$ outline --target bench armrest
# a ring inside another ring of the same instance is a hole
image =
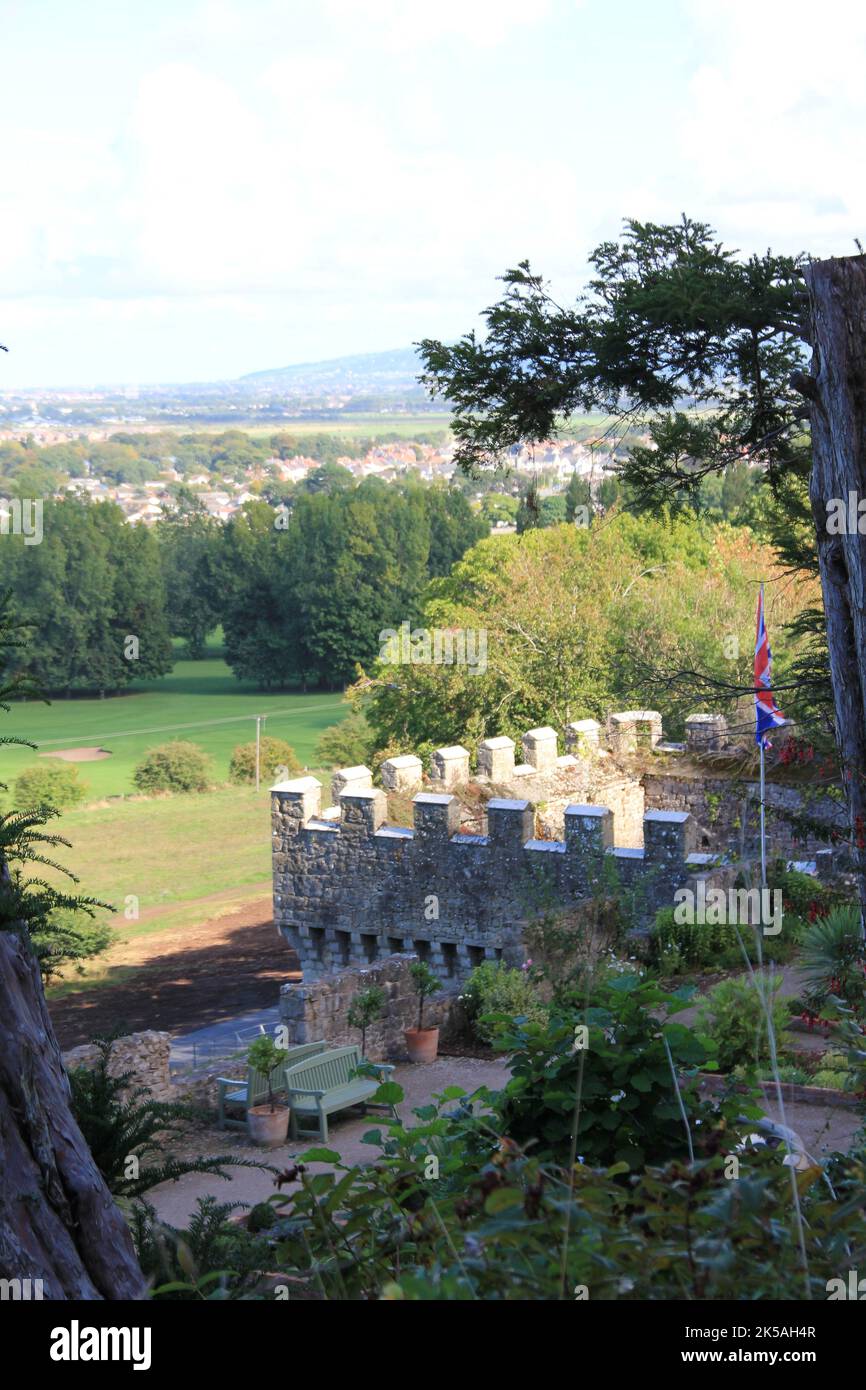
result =
[[[296,1095],[308,1095],[317,1098],[322,1098],[328,1093],[324,1090],[319,1090],[315,1089],[289,1086],[288,1091],[289,1097]]]
[[[393,1064],[369,1063],[369,1065],[378,1071],[388,1074],[392,1073],[395,1069],[395,1065]]]
[[[247,1082],[242,1078],[232,1078],[218,1077],[216,1079],[221,1089],[230,1086],[240,1088],[247,1089]]]

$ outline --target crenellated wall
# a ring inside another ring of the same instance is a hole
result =
[[[522,962],[521,927],[550,900],[573,906],[604,887],[612,870],[626,888],[638,888],[648,911],[671,900],[674,889],[708,868],[708,857],[692,854],[693,825],[687,813],[650,812],[644,819],[644,848],[614,848],[611,810],[600,806],[574,805],[566,809],[564,841],[534,840],[533,809],[527,800],[492,799],[487,805],[487,832],[482,835],[459,834],[459,801],[452,794],[418,793],[413,800],[414,829],[386,826],[386,794],[376,789],[341,794],[339,822],[320,818],[321,785],[308,777],[272,788],[275,922],[299,954],[305,979],[376,961],[400,951],[415,951],[446,979],[459,979],[485,958]]]
[[[443,979],[457,981],[484,958],[522,962],[521,927],[547,905],[570,908],[614,882],[633,894],[635,926],[647,923],[658,906],[671,904],[675,890],[704,875],[719,883],[732,873],[731,858],[740,858],[729,834],[726,815],[714,821],[722,798],[699,769],[683,777],[662,763],[654,773],[638,754],[667,751],[700,756],[727,748],[727,729],[722,717],[699,715],[686,720],[686,745],[663,745],[661,720],[657,712],[640,710],[610,715],[606,729],[592,719],[567,725],[562,756],[556,731],[546,725],[524,734],[519,763],[513,739],[498,736],[479,744],[474,775],[469,751],[458,744],[434,751],[426,780],[420,759],[408,754],[382,763],[380,790],[366,766],[337,770],[331,784],[335,804],[322,812],[322,785],[311,776],[272,787],[275,923],[298,953],[306,981],[349,968],[362,968],[406,950],[429,960]],[[491,798],[474,809],[484,833],[460,833],[465,806],[454,791],[478,783]],[[413,798],[413,828],[388,825],[387,791]],[[728,865],[718,866],[718,852],[727,851]]]

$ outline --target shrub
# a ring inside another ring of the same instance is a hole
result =
[[[829,1050],[821,1057],[821,1064],[811,1079],[812,1084],[821,1087],[826,1087],[841,1090],[852,1090],[855,1082],[855,1076],[849,1069],[846,1053],[836,1050]]]
[[[625,1163],[632,1172],[688,1153],[681,1103],[686,1108],[695,1142],[710,1126],[695,1129],[693,1119],[709,1120],[710,1110],[693,1089],[679,1093],[671,1070],[703,1066],[710,1057],[707,1042],[683,1024],[666,1020],[665,1015],[683,1008],[684,993],[670,994],[657,984],[626,973],[593,988],[588,1007],[576,992],[573,1006],[553,1005],[546,1023],[517,1024],[501,1038],[511,1053],[512,1077],[495,1102],[505,1132],[520,1145],[532,1145],[532,1154],[561,1163],[570,1163],[578,1111],[576,1156],[590,1166]]]
[[[260,775],[264,780],[274,781],[282,767],[290,774],[299,771],[301,765],[293,748],[284,740],[264,735],[260,741]],[[254,783],[256,768],[256,742],[252,741],[235,747],[230,761],[229,774],[231,781],[237,783]]]
[[[251,1210],[248,1231],[228,1218],[244,1203],[219,1203],[213,1195],[196,1198],[196,1209],[184,1230],[160,1221],[154,1208],[143,1199],[132,1204],[129,1221],[138,1259],[152,1289],[151,1297],[158,1300],[185,1301],[244,1299],[264,1294],[261,1289],[264,1273],[274,1261],[266,1241],[258,1232],[265,1230],[262,1202]],[[260,1224],[252,1220],[258,1211]]]
[[[839,893],[821,882],[811,875],[794,870],[787,870],[783,861],[773,861],[768,868],[768,885],[771,890],[781,890],[784,912],[811,921],[824,916],[839,902]]]
[[[94,920],[89,912],[71,909],[58,908],[51,911],[45,921],[32,928],[31,938],[44,984],[50,984],[53,978],[68,964],[74,964],[79,974],[83,972],[82,962],[103,952],[113,941],[115,934],[108,922]]]
[[[724,980],[715,986],[702,1001],[699,1013],[699,1023],[715,1044],[715,1056],[721,1071],[728,1072],[739,1066],[749,1070],[759,1067],[771,1058],[766,1016],[758,985],[767,992],[778,1052],[782,1049],[784,1033],[789,1019],[789,1003],[774,996],[782,977],[750,976],[744,978]]]
[[[801,958],[810,999],[820,1003],[831,995],[839,996],[855,1010],[862,1006],[866,989],[866,943],[862,937],[859,907],[836,907],[826,916],[815,920],[802,935]]]
[[[82,801],[88,789],[88,784],[80,779],[77,767],[60,759],[51,759],[46,762],[29,768],[20,774],[15,783],[16,803],[19,808],[45,806],[57,810],[63,810],[78,804]]]
[[[540,999],[534,985],[526,971],[507,967],[500,962],[486,961],[472,971],[464,987],[462,998],[467,1016],[477,1036],[485,1043],[490,1043],[506,1022],[519,1017],[545,1024],[549,1013]]]
[[[171,1142],[190,1120],[201,1119],[201,1113],[189,1105],[151,1100],[147,1087],[131,1087],[132,1072],[113,1074],[110,1068],[113,1038],[96,1039],[98,1054],[94,1067],[78,1067],[69,1072],[72,1112],[94,1160],[112,1196],[135,1199],[151,1188],[192,1171],[227,1178],[225,1167],[262,1167],[253,1161],[225,1155],[202,1158],[185,1158],[171,1153]],[[130,1165],[130,1157],[138,1161]]]
[[[729,923],[716,924],[706,923],[680,923],[675,920],[675,908],[669,907],[657,911],[651,933],[651,944],[653,960],[662,975],[673,975],[689,967],[711,966],[718,969],[736,958],[743,959],[737,933],[748,951],[752,944],[753,929],[746,927],[737,928]]]
[[[367,765],[375,749],[375,735],[362,711],[354,709],[342,721],[325,729],[318,740],[316,751],[317,757],[323,766],[344,767]]]
[[[212,782],[212,760],[198,745],[184,741],[173,741],[150,750],[134,771],[133,782],[138,789],[145,792],[157,791],[194,792],[207,790]]]

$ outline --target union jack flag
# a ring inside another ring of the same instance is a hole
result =
[[[785,716],[776,706],[771,689],[771,673],[772,657],[764,617],[764,587],[761,583],[758,601],[754,672],[756,715],[756,743],[760,746],[767,747],[771,746],[767,737],[769,731],[785,722]]]

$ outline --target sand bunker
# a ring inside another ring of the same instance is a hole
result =
[[[40,753],[38,756],[46,758],[57,758],[71,762],[86,762],[100,760],[112,756],[111,752],[99,747],[80,747],[76,748]]]

